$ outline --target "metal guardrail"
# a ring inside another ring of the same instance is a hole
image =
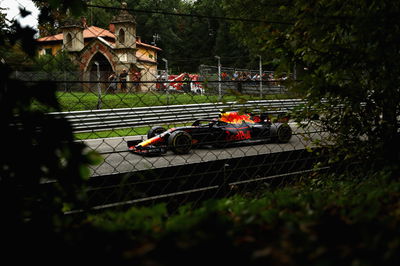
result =
[[[249,101],[245,103],[230,102],[224,103],[209,103],[197,104],[179,105],[157,106],[132,108],[110,109],[81,111],[59,112],[50,113],[50,115],[63,116],[71,122],[73,129],[75,133],[136,127],[158,125],[168,123],[182,123],[192,121],[199,118],[210,117],[215,117],[220,113],[221,109],[228,110],[240,110],[244,108],[250,109],[254,111],[266,110],[272,114],[284,113],[306,102],[299,99],[286,99],[282,100],[267,100]]]

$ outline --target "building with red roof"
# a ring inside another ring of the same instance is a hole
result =
[[[134,16],[129,13],[126,9],[127,5],[123,3],[122,8],[119,14],[113,18],[109,25],[109,29],[104,29],[99,27],[87,25],[86,19],[81,17],[80,21],[72,19],[66,20],[61,28],[61,33],[54,35],[42,37],[37,39],[39,47],[39,55],[43,55],[47,54],[54,55],[62,51],[67,52],[74,63],[78,66],[81,73],[81,80],[88,81],[84,90],[88,90],[92,89],[94,80],[98,80],[97,73],[101,73],[100,81],[106,81],[110,74],[114,73],[118,75],[125,69],[128,73],[127,81],[128,89],[143,90],[148,90],[151,83],[146,82],[139,85],[131,83],[140,77],[140,81],[155,81],[157,74],[157,53],[162,50],[156,46],[148,44],[142,42],[139,36],[136,36],[136,22]],[[132,88],[134,84],[137,88]]]

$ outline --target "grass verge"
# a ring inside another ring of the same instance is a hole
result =
[[[101,100],[101,109],[122,108],[127,108],[153,106],[189,104],[210,103],[219,101],[218,95],[177,94],[163,94],[151,92],[143,92],[139,93],[128,93],[106,94],[102,95]],[[92,110],[98,109],[99,98],[97,94],[88,92],[58,92],[57,95],[62,111],[69,111]],[[226,95],[221,99],[226,102],[235,101],[258,100],[260,97],[248,95]],[[282,99],[291,98],[290,95],[284,94],[279,94],[277,95],[267,95],[262,99]]]

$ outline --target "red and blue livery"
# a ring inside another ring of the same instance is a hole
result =
[[[147,140],[128,141],[128,147],[131,152],[142,155],[160,155],[170,150],[177,154],[184,154],[189,153],[192,148],[203,146],[212,146],[217,148],[221,148],[228,145],[241,143],[246,144],[272,141],[273,142],[285,143],[289,142],[292,136],[292,130],[287,122],[282,122],[272,123],[267,114],[255,115],[247,113],[231,112],[224,112],[219,114],[219,118],[209,119],[198,119],[190,126],[186,126],[174,128],[166,129],[160,126],[157,126],[150,129],[147,135]]]

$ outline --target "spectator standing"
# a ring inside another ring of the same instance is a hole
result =
[[[223,80],[227,80],[228,75],[227,74],[226,72],[222,72],[221,75],[221,79]]]
[[[237,85],[237,91],[240,93],[242,93],[243,88],[243,84],[242,83],[244,79],[245,75],[244,72],[242,75],[238,75],[237,79],[236,77]]]
[[[249,81],[253,78],[252,77],[250,72],[246,72],[245,75],[244,81],[245,79],[245,81]]]
[[[191,86],[191,79],[188,73],[185,73],[183,80],[184,81],[183,84],[183,89],[185,93],[187,93],[191,91],[190,84]]]
[[[236,70],[233,75],[233,80],[238,80],[239,76],[238,72]]]
[[[122,73],[119,74],[119,78],[121,85],[121,91],[123,92],[127,92],[127,78],[128,74],[126,69],[123,69]]]
[[[140,71],[136,71],[135,73],[134,71],[133,80],[133,85],[136,92],[137,92],[141,91],[140,84],[141,77],[141,73]]]
[[[112,73],[108,78],[108,81],[110,81],[110,83],[107,89],[107,91],[109,91],[114,94],[116,93],[117,88],[117,84],[118,80],[116,75],[114,74],[116,73]]]

